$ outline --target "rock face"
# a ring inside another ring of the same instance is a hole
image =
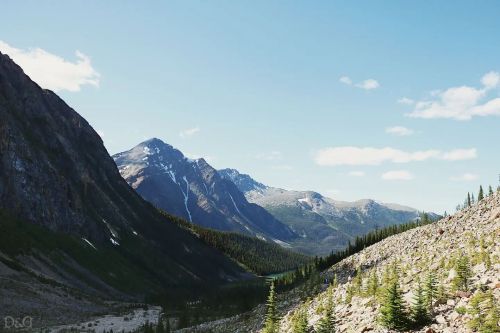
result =
[[[248,175],[242,174],[233,169],[223,169],[218,172],[225,178],[234,182],[245,195],[248,201],[255,203],[263,207],[281,221],[287,224],[301,237],[300,241],[295,242],[294,246],[306,253],[324,255],[329,253],[333,250],[342,249],[356,236],[364,234],[377,228],[404,223],[419,217],[418,210],[411,208],[393,204],[385,204],[370,200],[361,200],[354,202],[346,202],[334,200],[312,191],[291,191],[267,186],[256,181]]]
[[[436,276],[438,293],[433,304],[432,323],[412,331],[419,332],[472,332],[468,327],[471,320],[475,318],[472,299],[482,292],[492,294],[498,310],[500,305],[500,219],[498,215],[500,208],[500,193],[495,193],[469,208],[432,224],[417,228],[388,238],[342,261],[323,273],[325,277],[337,276],[339,283],[338,287],[330,289],[335,304],[334,309],[337,320],[337,332],[359,332],[369,329],[373,332],[388,332],[377,322],[380,306],[379,301],[366,293],[370,277],[375,273],[378,278],[380,291],[377,297],[383,297],[384,272],[395,265],[399,268],[399,281],[405,302],[408,307],[413,303],[417,281],[424,281],[430,272]],[[328,293],[324,292],[313,298],[311,302],[299,304],[287,313],[281,322],[281,332],[291,332],[290,321],[293,312],[300,308],[305,308],[309,315],[309,325],[317,326],[321,311],[317,310],[326,305]],[[459,290],[452,281],[457,275],[456,269],[458,260],[465,257],[469,262],[470,273],[467,290]],[[347,296],[355,285],[354,272],[357,268],[362,270],[361,293],[354,293],[350,302]]]
[[[66,260],[65,265],[77,272],[88,272],[87,277],[106,285],[111,289],[116,288],[141,294],[169,286],[187,286],[191,284],[211,281],[215,283],[237,278],[243,271],[219,252],[207,246],[189,232],[179,227],[144,200],[122,179],[113,160],[106,151],[99,136],[87,122],[54,93],[40,88],[8,56],[0,54],[0,227],[7,228],[7,220],[16,221],[8,224],[9,233],[19,229],[21,220],[43,228],[35,230],[54,232],[46,242],[38,241],[46,247],[45,260],[47,267],[64,269],[49,256],[63,249],[62,245],[68,245],[64,253],[59,253],[58,260]],[[0,259],[16,260],[17,247],[36,243],[37,232],[18,235],[27,238],[9,245],[4,241],[0,246]],[[64,281],[80,281],[82,286],[90,283],[68,276]],[[29,250],[30,255],[42,255],[35,249],[22,249],[23,254]],[[133,277],[137,279],[135,284],[119,284]],[[81,261],[95,256],[95,261]],[[61,242],[54,246],[56,239]],[[106,259],[110,264],[103,264]]]
[[[122,176],[142,197],[156,206],[170,213],[202,226],[220,230],[238,232],[281,242],[286,242],[297,237],[288,227],[279,221],[261,207],[247,201],[245,197],[233,183],[225,179],[203,159],[191,160],[187,158],[178,150],[158,139],[152,139],[138,145],[130,150],[113,156]]]

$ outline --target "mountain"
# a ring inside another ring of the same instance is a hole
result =
[[[233,169],[223,169],[218,171],[222,177],[233,182],[244,193],[247,200],[263,207],[278,219],[289,225],[294,232],[301,236],[301,239],[294,242],[293,246],[304,253],[325,255],[333,250],[344,248],[348,241],[356,237],[378,228],[407,222],[419,218],[419,212],[415,209],[394,204],[386,204],[377,202],[373,200],[361,200],[353,202],[347,202],[334,200],[312,191],[291,191],[267,186],[256,181],[248,175],[240,173]]]
[[[390,332],[450,333],[499,332],[500,301],[500,191],[465,209],[438,221],[391,236],[348,257],[322,272],[319,277],[314,278],[292,290],[277,295],[276,304],[279,332],[291,333],[299,318],[304,318],[311,331],[318,332],[321,321],[326,317],[327,310],[331,308],[336,329],[327,331],[336,333],[369,332],[377,333]],[[231,332],[262,332],[267,306],[261,305],[243,316],[235,316],[224,320],[205,323],[201,328],[214,333]],[[430,308],[425,305],[422,311],[429,316],[429,321],[418,324],[413,322],[411,309],[415,306],[419,281],[424,287],[424,299],[428,294],[429,276],[433,277],[432,289],[434,293]],[[407,323],[405,328],[399,330],[386,328],[381,320],[383,304],[391,304],[394,308],[405,308],[399,319]],[[388,303],[389,296],[390,285],[398,285],[402,300],[400,307],[396,302]],[[183,332],[196,331],[192,329]]]
[[[256,204],[248,202],[243,194],[234,183],[225,179],[203,159],[192,160],[187,158],[178,150],[158,139],[155,138],[144,142],[125,152],[120,153],[113,156],[122,177],[146,200],[165,211],[202,226],[225,231],[233,231],[274,241],[283,244],[297,237],[289,228],[275,218],[264,209]]]
[[[331,289],[331,295],[336,301],[334,309],[337,322],[338,332],[385,332],[386,330],[377,319],[381,312],[380,307],[384,302],[387,284],[383,276],[392,270],[395,264],[400,275],[397,279],[403,298],[403,303],[407,308],[414,304],[419,279],[423,284],[431,273],[436,279],[436,293],[431,312],[431,319],[429,323],[411,327],[411,331],[426,332],[498,332],[500,304],[500,246],[498,234],[500,230],[500,194],[495,193],[469,208],[429,225],[417,228],[388,238],[346,259],[330,268],[324,275],[332,277],[336,273],[339,283],[337,287]],[[353,291],[357,269],[360,276],[361,285],[366,285],[377,276],[380,283],[374,297],[368,294]],[[298,305],[295,309],[304,308],[309,314],[326,302],[328,293],[324,292],[316,296],[311,303]],[[289,327],[292,311],[282,321],[282,327]],[[311,316],[309,323],[317,326],[319,317]]]
[[[57,320],[56,315],[65,312],[66,316],[79,311],[96,311],[88,300],[81,297],[65,297],[71,290],[106,298],[139,300],[150,294],[163,293],[177,296],[198,286],[217,285],[249,276],[238,264],[165,216],[138,195],[122,178],[98,135],[87,122],[54,93],[40,88],[7,56],[0,53],[0,277],[0,316],[25,313],[37,313],[46,320]]]

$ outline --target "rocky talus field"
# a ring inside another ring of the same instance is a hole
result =
[[[330,277],[337,275],[338,284],[291,310],[281,319],[280,332],[292,332],[293,316],[300,311],[306,311],[309,325],[316,328],[328,303],[333,304],[336,321],[336,332],[385,332],[389,330],[380,324],[380,307],[384,300],[384,284],[390,274],[396,268],[404,301],[409,309],[413,305],[419,279],[423,286],[431,273],[435,277],[436,295],[432,305],[431,321],[426,326],[405,330],[417,332],[469,332],[480,331],[482,318],[478,318],[478,312],[485,311],[486,320],[496,312],[496,328],[486,332],[498,332],[498,308],[500,295],[500,194],[496,193],[482,200],[476,204],[451,216],[446,217],[435,223],[414,229],[388,238],[340,262],[324,273]],[[467,286],[457,286],[460,282],[460,270],[468,266]]]
[[[279,333],[294,333],[298,316],[307,317],[308,332],[318,332],[321,321],[328,307],[333,308],[335,330],[326,332],[347,333],[372,332],[392,332],[381,323],[381,304],[385,302],[388,285],[397,274],[407,318],[411,318],[419,280],[424,290],[430,276],[434,278],[434,295],[430,309],[430,321],[425,324],[400,330],[407,332],[446,332],[450,333],[469,332],[499,332],[498,315],[500,299],[500,193],[495,193],[469,208],[435,222],[388,238],[340,262],[321,274],[315,283],[309,283],[277,296],[277,308],[280,316]],[[207,323],[196,328],[186,329],[181,332],[262,332],[266,307],[262,305],[248,313],[216,322]],[[496,327],[489,329],[483,325],[485,318],[491,322],[491,317],[497,315]],[[465,277],[465,286],[461,283]],[[330,283],[324,284],[326,278]]]

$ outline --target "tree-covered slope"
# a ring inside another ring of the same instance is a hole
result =
[[[203,241],[207,244],[221,251],[251,271],[259,275],[266,275],[288,271],[294,269],[312,261],[312,258],[299,253],[294,252],[272,242],[232,232],[225,232],[204,228],[177,218],[173,218],[177,223],[199,237]]]

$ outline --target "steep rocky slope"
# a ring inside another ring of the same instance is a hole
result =
[[[347,202],[334,200],[312,191],[292,191],[267,186],[254,180],[248,175],[239,173],[236,169],[223,169],[218,172],[225,178],[234,182],[245,195],[248,201],[258,204],[266,209],[278,219],[291,227],[301,238],[294,242],[294,247],[305,253],[324,255],[329,253],[333,250],[338,250],[344,248],[348,241],[359,235],[365,234],[374,229],[392,225],[404,223],[419,217],[419,212],[415,209],[399,205],[379,203],[373,200],[361,200],[353,202]]]
[[[399,269],[399,281],[405,302],[410,305],[415,297],[417,280],[424,282],[430,273],[435,274],[437,285],[437,295],[433,304],[432,323],[412,331],[425,332],[471,332],[467,325],[475,318],[473,304],[481,292],[491,293],[496,301],[497,311],[500,298],[500,195],[496,193],[471,207],[430,225],[421,227],[390,237],[335,265],[323,274],[331,278],[336,274],[339,285],[317,296],[311,301],[302,304],[286,314],[281,323],[281,332],[291,332],[291,319],[294,313],[301,308],[307,312],[309,324],[316,327],[331,294],[337,321],[337,332],[387,332],[377,321],[384,292],[384,275],[396,265]],[[467,258],[470,264],[470,273],[467,289],[454,285],[459,275],[457,265],[461,258]],[[373,297],[367,291],[368,285],[376,274],[379,288]],[[355,278],[355,270],[361,273],[361,278]]]
[[[159,292],[173,292],[177,294],[196,285],[217,284],[241,278],[245,271],[218,251],[212,248],[158,212],[153,206],[142,199],[122,178],[98,135],[87,122],[55,94],[38,86],[7,55],[0,54],[0,260],[8,269],[0,266],[0,316],[22,312],[22,307],[42,312],[45,318],[52,316],[51,301],[60,297],[41,293],[43,289],[59,294],[54,288],[70,288],[106,297],[140,298],[147,294]],[[31,291],[30,283],[19,283],[23,280],[45,284],[38,294]],[[64,299],[57,303],[63,307],[65,303]]]
[[[117,154],[113,156],[122,176],[142,197],[158,207],[170,213],[202,226],[225,231],[234,231],[282,243],[298,237],[288,227],[279,221],[261,207],[253,203],[249,203],[244,196],[232,182],[225,179],[203,159],[191,160],[187,158],[178,150],[158,139],[151,139],[140,144],[128,151]]]
[[[472,207],[428,225],[416,228],[400,234],[392,236],[349,257],[321,273],[320,278],[277,296],[277,311],[280,318],[278,333],[292,333],[296,314],[305,313],[310,333],[317,329],[327,307],[331,304],[335,318],[336,329],[330,332],[338,333],[383,332],[395,332],[385,328],[379,321],[380,313],[380,305],[386,293],[386,279],[395,266],[399,268],[399,282],[405,305],[409,307],[413,304],[418,280],[424,283],[431,272],[436,277],[436,293],[432,308],[431,322],[424,326],[406,330],[411,332],[442,333],[478,332],[469,327],[471,320],[476,319],[474,308],[479,295],[492,295],[496,303],[496,312],[500,310],[500,192],[484,199]],[[265,305],[260,305],[250,312],[237,316],[205,324],[180,331],[184,333],[201,332],[232,333],[262,332],[266,310]],[[454,287],[457,276],[457,264],[460,258],[468,258],[470,271],[467,291]],[[484,308],[491,303],[484,301],[478,305]],[[495,329],[486,332],[499,332],[500,326]],[[373,276],[377,276],[377,283],[373,283]],[[357,272],[361,272],[360,278],[356,278]],[[335,275],[338,283],[333,285]],[[371,284],[377,286],[375,293]],[[323,283],[328,278],[328,284]]]

